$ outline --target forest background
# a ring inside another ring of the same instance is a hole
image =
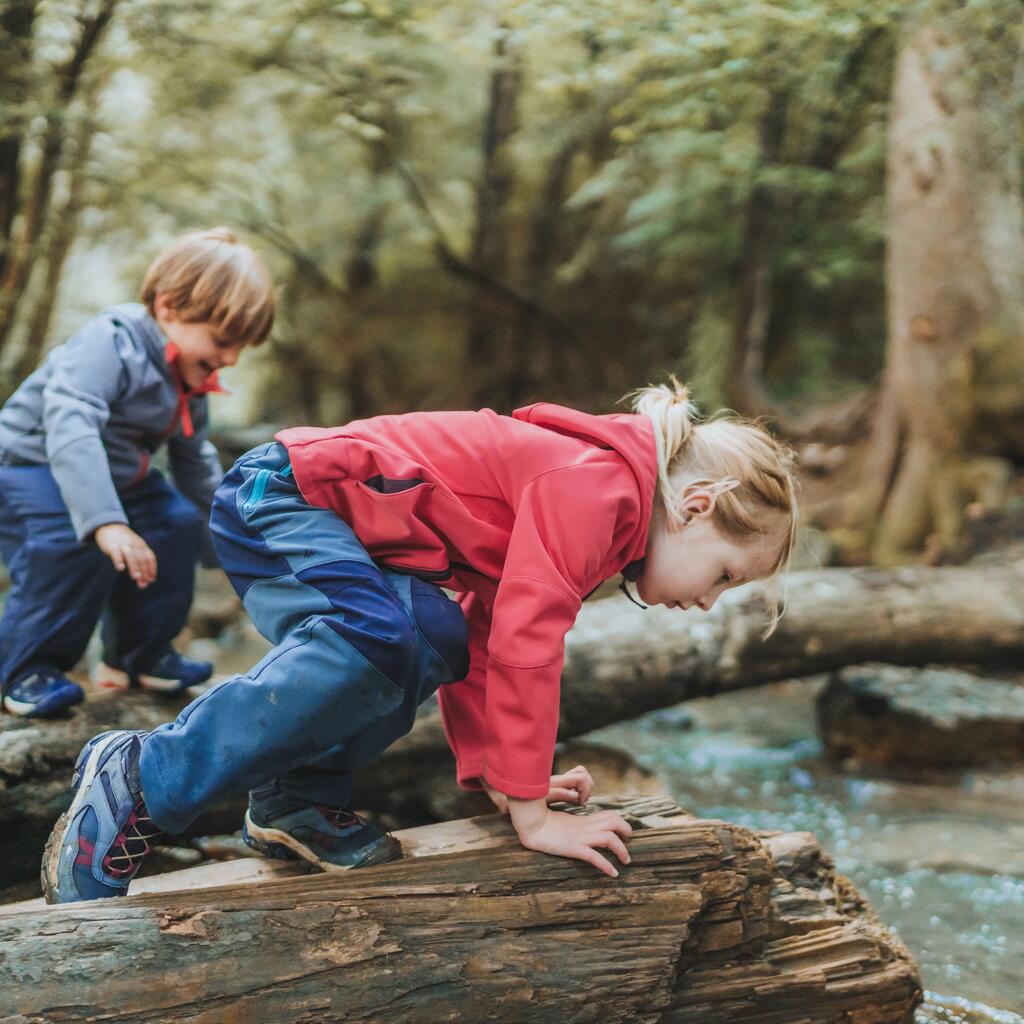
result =
[[[502,412],[541,398],[606,412],[629,389],[673,372],[691,383],[699,406],[762,417],[802,450],[810,523],[829,528],[825,561],[937,559],[957,545],[965,515],[1019,501],[1013,481],[1024,450],[1024,197],[1020,168],[1024,136],[1023,18],[1019,0],[884,2],[880,0],[499,2],[260,0],[5,0],[0,9],[0,396],[102,305],[134,298],[142,271],[161,245],[184,229],[226,223],[262,249],[279,284],[280,314],[272,341],[234,376],[235,399],[214,409],[224,423],[333,423],[383,412],[490,405]]]

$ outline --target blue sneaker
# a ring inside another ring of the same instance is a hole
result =
[[[125,690],[137,686],[144,689],[167,693],[176,693],[207,681],[213,673],[214,665],[210,662],[191,660],[170,647],[144,670],[135,671],[101,660],[93,670],[92,681],[96,689],[111,690]]]
[[[129,731],[113,731],[94,738],[80,755],[75,771],[75,794],[70,808],[57,822],[47,842],[42,861],[41,880],[46,902],[51,904],[123,896],[145,858],[164,836],[148,817],[141,790],[138,769],[143,734]]]
[[[399,841],[355,813],[305,801],[284,792],[271,782],[250,792],[248,809],[244,820],[242,838],[247,845],[264,856],[275,859],[302,859],[325,871],[339,871],[381,864],[402,857],[402,849]]]
[[[27,718],[55,716],[84,700],[84,690],[54,668],[39,668],[19,678],[5,688],[2,705],[8,712]]]

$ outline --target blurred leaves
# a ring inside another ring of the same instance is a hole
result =
[[[265,249],[281,287],[281,320],[265,362],[267,382],[258,412],[267,417],[329,421],[378,411],[465,404],[478,395],[502,408],[541,397],[605,406],[629,388],[670,371],[690,372],[708,404],[722,396],[739,293],[753,258],[770,273],[772,301],[764,344],[765,382],[781,398],[809,395],[821,387],[871,379],[880,367],[884,342],[884,142],[888,95],[904,5],[880,0],[792,0],[786,3],[712,0],[492,0],[488,2],[279,0],[124,0],[101,53],[106,76],[89,163],[89,214],[78,252],[117,238],[129,278],[139,275],[158,244],[185,227],[228,222]],[[33,38],[37,63],[59,50],[68,4],[45,3]],[[496,82],[506,89],[504,113],[515,110],[489,158],[485,127],[494,122]],[[473,365],[469,335],[492,322],[495,341],[486,366]],[[1001,0],[969,4],[997,32]],[[28,113],[9,103],[7,124],[24,124]]]

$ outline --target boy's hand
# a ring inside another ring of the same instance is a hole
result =
[[[119,573],[127,568],[133,580],[140,589],[144,589],[157,579],[157,562],[155,554],[143,538],[125,524],[112,523],[98,527],[93,535],[95,543],[110,560]]]
[[[593,787],[593,780],[588,770],[583,765],[577,765],[567,773],[551,776],[548,793],[545,799],[545,803],[562,802],[575,803],[582,806],[589,800]],[[508,813],[509,808],[508,796],[493,788],[486,780],[481,779],[482,786],[500,813]]]
[[[630,864],[630,857],[622,838],[631,834],[631,826],[617,813],[610,811],[587,815],[569,814],[550,810],[544,800],[521,800],[510,797],[509,806],[513,824],[523,846],[536,851],[586,861],[610,877],[618,877],[619,873],[609,860],[597,852],[601,847],[612,851],[623,864]]]

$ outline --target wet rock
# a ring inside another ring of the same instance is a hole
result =
[[[981,677],[965,672],[938,668],[912,669],[881,665],[867,665],[847,668],[832,674],[817,700],[818,732],[828,752],[838,758],[854,758],[862,762],[896,766],[953,767],[1024,762],[1024,686],[1014,681]]]

